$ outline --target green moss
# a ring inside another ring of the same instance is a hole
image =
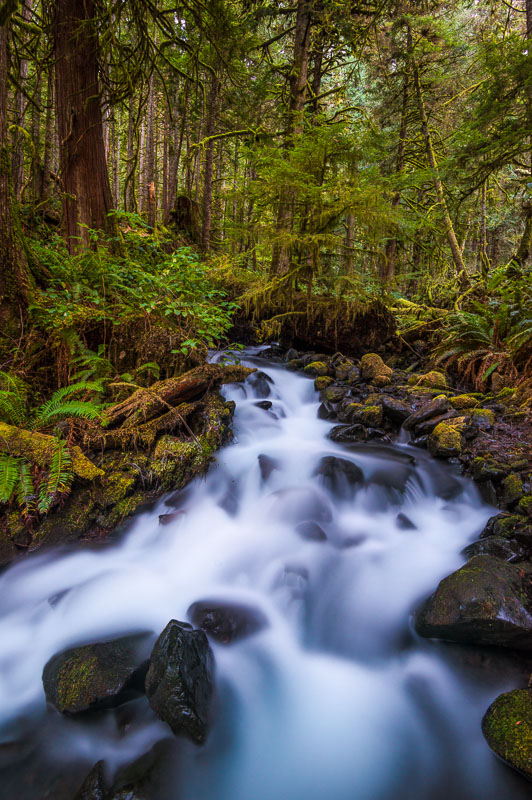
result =
[[[373,427],[378,427],[382,424],[383,418],[383,409],[381,405],[372,405],[368,406],[364,406],[362,410],[360,411],[359,416],[363,424]]]
[[[382,377],[391,378],[393,372],[391,368],[386,365],[378,354],[370,353],[363,356],[360,363],[361,373],[364,380],[372,380],[378,377]]]
[[[472,474],[475,480],[479,481],[492,480],[497,482],[503,479],[507,473],[507,468],[502,464],[493,459],[482,456],[478,456],[473,459],[470,466]]]
[[[517,508],[520,514],[527,516],[532,517],[532,494],[525,494],[519,501]]]
[[[412,376],[408,382],[410,385],[417,384],[415,385],[426,386],[432,388],[447,388],[447,380],[445,375],[438,371],[434,370],[420,376]]]
[[[91,699],[89,684],[98,665],[97,656],[85,657],[74,655],[60,667],[57,678],[57,695],[60,707],[67,709],[74,709],[80,705],[90,705]]]
[[[433,431],[428,440],[428,448],[431,455],[441,458],[447,458],[459,455],[462,449],[461,436],[459,422],[462,418],[457,418],[450,421],[440,422]]]
[[[528,777],[532,779],[532,689],[518,689],[499,696],[489,708],[482,721],[482,731],[491,749],[513,767]]]
[[[330,377],[325,375],[316,378],[314,382],[314,386],[316,391],[320,391],[328,387],[334,380]]]
[[[457,410],[468,408],[474,408],[479,405],[479,400],[469,394],[464,394],[463,395],[459,395],[450,398],[450,403],[452,407]]]
[[[505,387],[499,391],[496,395],[497,400],[502,401],[512,399],[515,395],[517,390],[509,387]]]
[[[481,429],[488,430],[494,427],[495,421],[495,417],[494,413],[491,409],[483,408],[475,408],[469,410],[469,414],[474,424]]]
[[[305,366],[303,371],[308,375],[321,376],[327,376],[329,372],[329,368],[324,362],[318,361],[314,361]]]
[[[523,495],[523,484],[521,478],[516,473],[512,473],[505,478],[502,484],[503,492],[503,501],[506,506],[510,507],[516,504],[520,500]]]

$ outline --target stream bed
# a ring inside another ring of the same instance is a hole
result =
[[[529,796],[530,785],[496,760],[481,735],[480,723],[487,706],[500,692],[526,684],[524,663],[513,654],[422,640],[413,632],[412,613],[443,577],[464,563],[463,548],[474,540],[494,510],[482,502],[474,486],[449,466],[406,444],[336,444],[326,437],[333,423],[317,419],[318,399],[311,380],[257,357],[261,348],[247,348],[240,360],[264,372],[223,390],[227,400],[236,400],[235,442],[221,450],[207,476],[134,518],[126,534],[99,548],[60,550],[27,558],[0,576],[0,796],[28,800],[71,798],[93,763],[104,758],[109,775],[170,734],[143,698],[88,720],[67,719],[46,708],[41,678],[44,665],[58,650],[146,629],[158,634],[170,619],[186,620],[190,604],[204,600],[243,604],[266,621],[261,630],[228,646],[214,641],[217,695],[212,730],[203,748],[179,739],[159,797],[169,800],[441,800],[520,800]]]

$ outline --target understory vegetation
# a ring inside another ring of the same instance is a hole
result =
[[[485,392],[518,387],[529,410],[532,375],[532,141],[531,2],[523,0],[511,4],[468,0],[355,4],[324,0],[182,3],[99,0],[24,0],[0,5],[0,424],[52,437],[50,457],[42,463],[0,445],[0,502],[18,506],[27,518],[45,514],[73,483],[72,448],[83,443],[84,426],[97,418],[105,427],[106,409],[139,389],[203,363],[209,350],[237,342],[279,340],[303,349],[388,352],[405,364],[444,368],[465,388]]]

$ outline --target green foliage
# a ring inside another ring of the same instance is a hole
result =
[[[56,437],[56,443],[49,470],[47,480],[42,482],[39,490],[38,509],[41,514],[47,513],[57,495],[66,493],[68,491],[73,479],[72,460],[66,443],[60,437]]]

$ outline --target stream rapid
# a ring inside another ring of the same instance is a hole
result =
[[[230,646],[212,642],[216,665],[217,702],[212,730],[204,748],[182,741],[177,773],[165,794],[166,800],[431,800],[452,796],[454,800],[521,800],[529,787],[495,759],[480,734],[481,716],[497,694],[515,686],[515,675],[502,654],[422,640],[413,632],[412,613],[443,577],[464,563],[463,548],[475,539],[493,510],[482,502],[474,486],[449,466],[406,444],[336,444],[326,437],[333,423],[317,419],[319,401],[311,380],[258,357],[260,348],[248,348],[239,358],[267,374],[223,388],[227,400],[236,400],[235,441],[221,450],[207,475],[137,516],[123,537],[97,549],[59,550],[27,558],[0,576],[0,769],[0,796],[14,796],[34,755],[13,771],[2,752],[30,738],[47,770],[67,772],[75,761],[89,767],[103,757],[111,771],[146,751],[170,730],[152,714],[145,699],[135,701],[135,724],[128,724],[123,712],[107,712],[91,723],[62,717],[46,709],[41,674],[47,659],[65,648],[141,630],[160,632],[171,618],[186,620],[190,604],[206,599],[242,604],[262,613],[268,626]],[[363,471],[364,482],[353,487],[329,457],[351,461]],[[159,515],[177,512],[169,524],[160,525]]]

